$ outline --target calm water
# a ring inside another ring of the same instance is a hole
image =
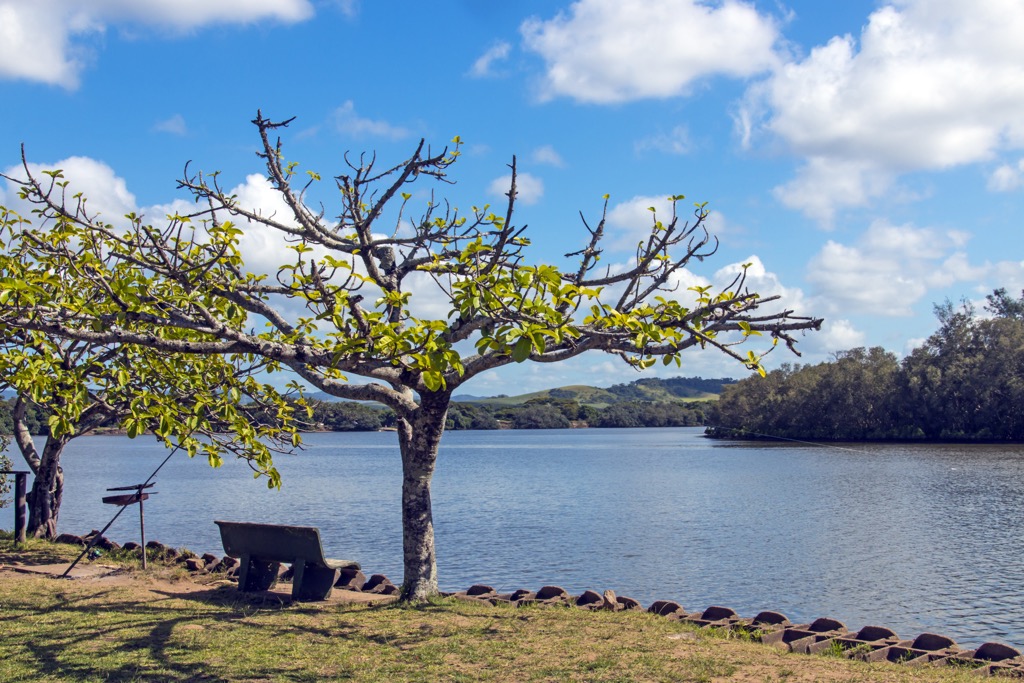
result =
[[[927,630],[951,635],[965,646],[993,640],[1024,646],[1024,446],[852,445],[847,449],[798,445],[729,444],[702,439],[700,429],[594,430],[453,432],[445,436],[433,487],[438,559],[442,590],[459,590],[481,581],[504,591],[557,584],[572,592],[609,588],[647,604],[656,599],[674,599],[692,611],[723,604],[748,617],[763,609],[779,610],[798,622],[830,615],[855,629],[867,624],[887,625],[906,638]],[[366,570],[401,582],[400,461],[394,433],[308,434],[304,453],[279,460],[285,488],[272,492],[239,461],[216,470],[177,453],[156,478],[158,494],[146,504],[147,538],[200,551],[222,551],[214,518],[319,526],[328,556],[358,560]],[[67,486],[60,530],[78,534],[103,526],[117,508],[100,504],[106,488],[142,482],[167,454],[154,440],[91,436],[73,441],[65,458]],[[138,540],[138,515],[129,507],[107,534],[119,541]]]

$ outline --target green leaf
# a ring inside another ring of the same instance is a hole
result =
[[[533,346],[531,341],[528,337],[524,336],[517,341],[512,351],[512,358],[515,362],[520,363],[528,359],[530,356]]]
[[[422,379],[429,391],[436,391],[442,388],[443,384],[443,378],[441,373],[433,371],[423,372]]]

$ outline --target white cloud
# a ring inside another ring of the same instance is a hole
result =
[[[537,204],[544,195],[544,185],[541,179],[528,173],[517,173],[516,177],[517,187],[517,202],[527,206]],[[508,174],[494,179],[488,187],[488,194],[495,197],[506,197],[509,190],[512,177]]]
[[[342,106],[337,108],[333,114],[333,120],[335,127],[340,133],[357,138],[370,137],[382,137],[394,140],[398,140],[409,136],[409,131],[403,127],[395,126],[383,120],[375,120],[359,116],[356,111],[352,100],[347,100]]]
[[[178,198],[162,204],[138,207],[135,196],[128,190],[126,182],[108,165],[87,157],[72,157],[50,164],[29,164],[33,174],[44,181],[43,170],[62,169],[69,184],[69,195],[81,191],[86,198],[89,216],[98,214],[102,220],[118,225],[124,225],[123,216],[134,211],[147,223],[159,227],[165,225],[168,215],[187,215],[197,210],[196,204],[188,199]],[[221,211],[219,217],[223,221],[230,220],[243,231],[239,237],[239,248],[246,271],[274,276],[282,265],[294,263],[298,255],[289,248],[296,243],[279,230]],[[242,182],[229,189],[226,194],[236,197],[238,206],[288,226],[297,225],[292,211],[266,177],[260,174],[250,174]],[[410,311],[415,315],[427,318],[446,319],[451,308],[449,298],[427,273],[413,273],[405,282],[407,290],[415,293],[410,302]],[[17,186],[7,181],[6,186],[0,185],[0,203],[27,218],[31,217],[31,205],[17,198]],[[307,314],[301,299],[285,300],[278,298],[272,303],[284,315],[292,317]],[[360,291],[369,307],[380,295],[379,289],[367,283]],[[329,251],[322,246],[312,245],[313,250],[303,255],[306,260],[322,258]],[[12,167],[4,171],[5,175],[16,178],[25,176],[22,167]],[[196,239],[201,241],[207,238],[202,224],[197,220],[193,224],[196,228]],[[360,262],[356,261],[356,270],[365,274]]]
[[[895,174],[868,162],[825,157],[813,157],[808,159],[798,171],[794,179],[783,185],[775,187],[773,193],[777,200],[786,206],[801,211],[817,221],[823,228],[831,229],[837,210],[866,205],[870,199],[879,197],[892,186]]]
[[[98,213],[101,219],[115,224],[124,223],[120,218],[133,211],[142,216],[146,222],[158,226],[163,224],[166,216],[177,214],[186,215],[197,210],[195,203],[181,199],[175,199],[168,203],[139,207],[125,180],[116,174],[112,168],[102,162],[86,157],[72,157],[50,164],[30,164],[31,173],[41,180],[45,180],[41,170],[61,169],[69,183],[69,196],[80,191],[87,200],[87,210],[90,216]],[[240,238],[240,247],[246,267],[253,272],[272,274],[293,252],[285,251],[286,243],[282,234],[272,229],[234,217],[229,217],[244,231]],[[228,194],[236,196],[240,206],[257,211],[286,224],[295,224],[288,206],[263,175],[251,174],[244,182],[231,189]],[[12,206],[27,218],[29,206],[19,201]],[[19,166],[5,171],[8,176],[21,177],[25,173]],[[221,215],[222,221],[230,218],[225,215]]]
[[[96,0],[88,3],[99,18],[110,17],[115,20],[125,20],[150,25],[164,25],[183,30],[194,29],[205,25],[219,23],[249,23],[269,18],[290,22],[302,21],[313,16],[313,8],[309,0],[148,0],[144,2],[127,2],[123,0]],[[57,0],[56,4],[80,7],[82,3],[71,0]]]
[[[739,274],[746,270],[744,289],[757,294],[763,299],[779,296],[777,300],[765,303],[757,313],[767,315],[790,310],[797,316],[810,316],[821,317],[822,311],[816,309],[800,288],[785,285],[778,274],[767,269],[759,256],[753,254],[743,260],[723,266],[708,278],[688,270],[677,271],[672,281],[675,291],[669,296],[687,306],[695,305],[696,294],[688,289],[695,286],[711,286],[716,293],[732,285]],[[798,336],[798,350],[812,354],[828,353],[839,348],[849,348],[862,344],[863,334],[857,331],[846,321],[826,322],[821,332],[810,332]],[[688,365],[704,376],[730,376],[743,375],[746,371],[733,360],[711,348],[704,350],[694,349],[684,354],[684,372]],[[771,348],[771,340],[753,337],[741,348],[761,353]],[[772,363],[794,360],[792,356],[781,347],[769,356]]]
[[[747,232],[743,226],[738,224],[732,223],[726,218],[724,214],[718,211],[710,210],[705,221],[705,223],[710,233],[715,237],[721,238],[725,235],[734,235],[743,234]]]
[[[1020,159],[1015,165],[1007,164],[1000,165],[990,176],[987,185],[989,190],[997,192],[1008,192],[1016,190],[1024,185],[1024,159]]]
[[[39,3],[19,3],[9,0],[0,4],[0,77],[38,81],[70,87],[77,85],[77,75],[83,64],[82,55],[69,47],[70,35],[87,33],[96,29],[87,22],[77,22],[71,16],[57,17],[52,7]]]
[[[283,264],[295,262],[296,253],[288,248],[296,242],[287,240],[284,233],[262,224],[220,211],[217,217],[222,221],[230,221],[242,231],[238,246],[245,269],[256,274],[274,275]],[[249,174],[244,181],[227,191],[228,195],[236,197],[238,206],[288,226],[297,225],[291,210],[266,177],[260,174]],[[148,224],[160,225],[168,215],[188,215],[198,210],[194,201],[178,198],[166,203],[143,207],[137,211]],[[197,229],[196,239],[200,241],[206,239],[206,234],[198,219],[192,223]],[[322,247],[314,247],[313,251],[306,254],[305,259],[322,257],[325,251]]]
[[[154,130],[180,136],[185,136],[189,132],[184,117],[180,114],[175,114],[169,118],[158,122],[154,126]]]
[[[747,259],[724,266],[715,273],[712,282],[716,289],[721,290],[727,286],[746,268],[745,289],[758,294],[762,299],[774,296],[781,297],[778,301],[766,305],[765,312],[785,309],[794,311],[801,316],[813,313],[820,316],[820,311],[808,311],[808,304],[801,289],[784,285],[777,274],[768,270],[758,256],[753,254]]]
[[[853,247],[830,240],[811,260],[807,279],[815,288],[814,304],[827,312],[841,313],[869,313],[876,316],[906,316],[912,314],[912,306],[924,297],[930,289],[947,287],[958,282],[977,281],[993,270],[991,263],[972,267],[962,249],[967,238],[964,233],[903,225],[899,226],[878,220],[871,225]]]
[[[279,231],[257,222],[251,222],[236,216],[231,218],[243,232],[239,238],[239,247],[246,269],[253,273],[274,275],[282,265],[295,262],[297,255],[291,248],[296,242]],[[297,223],[291,210],[266,177],[260,174],[247,175],[244,182],[230,189],[227,194],[237,197],[238,205],[288,226],[296,226]],[[410,300],[410,311],[413,315],[429,319],[446,319],[451,309],[449,298],[428,273],[412,273],[404,282],[405,290],[414,293]],[[147,209],[147,213],[155,218],[169,213],[193,211],[195,206],[179,199],[169,205]],[[297,298],[286,301],[277,298],[273,303],[281,312],[292,317],[305,314],[304,302]],[[371,307],[381,294],[380,289],[373,284],[365,283],[360,290],[365,306]],[[304,254],[304,260],[321,259],[330,252],[324,246],[310,245],[313,250]],[[356,272],[366,275],[362,263],[357,259],[354,263]],[[346,276],[346,270],[335,275],[339,279]],[[378,239],[385,235],[374,234]]]
[[[488,77],[496,75],[492,68],[495,63],[506,60],[510,54],[511,46],[508,42],[501,41],[492,46],[482,55],[476,60],[470,70],[470,75],[479,78]]]
[[[737,120],[741,134],[749,139],[763,133],[774,137],[808,161],[795,180],[776,191],[787,204],[827,223],[836,209],[865,205],[888,190],[897,174],[915,170],[936,170],[991,160],[1001,149],[1024,147],[1024,122],[1018,114],[1024,107],[1024,40],[1024,5],[1013,0],[997,0],[978,4],[924,0],[895,0],[874,12],[859,37],[840,36],[813,50],[805,59],[780,66],[769,79],[751,88]],[[1005,182],[1005,171],[995,183]]]
[[[250,222],[238,217],[231,217],[244,232],[239,239],[239,248],[246,266],[252,272],[259,274],[272,274],[277,272],[278,267],[287,262],[294,262],[295,252],[288,249],[290,245],[285,238],[285,234],[262,224]],[[279,193],[273,188],[269,180],[261,174],[249,174],[244,183],[231,189],[227,194],[236,196],[238,205],[289,226],[296,226],[294,215]],[[316,248],[306,258],[323,256],[324,249]]]
[[[806,351],[810,354],[816,354],[820,355],[843,351],[865,346],[866,336],[864,332],[856,329],[850,321],[843,319],[826,319],[822,325],[821,330],[807,337],[807,339],[802,345],[801,351]]]
[[[357,16],[359,12],[360,6],[359,0],[335,0],[335,4],[342,13],[342,14],[351,19]]]
[[[242,24],[268,19],[289,22],[302,21],[312,16],[313,10],[309,0],[148,0],[144,2],[130,2],[123,0],[48,0],[44,2],[27,2],[23,0],[0,0],[0,78],[26,79],[72,88],[77,86],[80,73],[88,59],[88,48],[82,41],[91,34],[103,33],[107,28],[138,25],[177,32],[189,31],[213,24]]]
[[[565,162],[559,153],[550,145],[544,145],[534,150],[531,155],[531,158],[535,163],[549,165],[557,168],[561,168],[565,167]]]
[[[688,154],[692,148],[688,127],[680,124],[667,133],[661,133],[641,139],[634,144],[634,148],[637,152],[650,151],[656,151],[678,155]]]
[[[738,276],[743,272],[746,265],[746,276],[743,287],[747,291],[758,294],[761,298],[780,297],[777,301],[765,303],[762,313],[791,310],[798,315],[817,314],[820,318],[820,311],[810,311],[809,304],[801,288],[785,286],[777,274],[767,269],[758,255],[753,254],[747,258],[721,267],[708,277],[687,268],[676,271],[667,284],[667,289],[672,290],[670,294],[659,295],[678,301],[688,307],[694,306],[698,295],[689,288],[710,286],[715,293],[726,290],[731,284],[734,288]],[[628,264],[616,264],[611,269],[612,274],[626,268]],[[694,266],[701,267],[695,261]]]
[[[445,290],[449,285],[443,282],[445,289],[435,280],[431,274],[424,272],[416,272],[409,275],[404,282],[405,290],[413,293],[409,303],[409,311],[412,315],[422,319],[447,320],[453,308],[450,298]],[[471,345],[468,354],[475,353]]]
[[[41,172],[60,169],[69,184],[67,194],[69,198],[80,191],[86,199],[86,209],[89,216],[98,215],[102,220],[116,223],[118,219],[129,213],[137,210],[136,198],[127,188],[125,180],[117,175],[111,167],[104,163],[88,157],[73,156],[51,163],[29,163],[30,172],[44,185],[49,179]],[[8,196],[11,202],[6,205],[26,218],[34,219],[30,212],[32,207],[26,202],[17,198],[17,187],[8,181]],[[7,169],[4,175],[24,180],[25,170],[19,166]]]
[[[1024,291],[1024,260],[1018,261],[1004,261],[993,264],[988,274],[990,283],[983,286],[982,290],[987,294],[996,288],[1004,287],[1011,293]]]
[[[520,26],[525,46],[545,59],[546,71],[540,97],[568,96],[583,102],[612,103],[652,97],[661,98],[688,94],[696,80],[716,75],[745,77],[760,73],[777,63],[773,48],[779,36],[775,20],[758,13],[752,5],[734,0],[710,3],[693,0],[577,0],[568,10],[547,21],[532,17]]]
[[[609,209],[607,217],[607,248],[614,249],[634,250],[639,242],[648,238],[656,219],[667,224],[672,218],[673,206],[668,194],[660,195],[639,195],[614,205]],[[676,210],[680,212],[679,220],[680,225],[693,217],[685,214],[693,206],[684,201],[677,204]],[[708,218],[714,224],[713,215]]]

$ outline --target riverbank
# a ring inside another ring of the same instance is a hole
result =
[[[871,664],[834,657],[790,654],[720,629],[704,629],[646,612],[587,611],[579,609],[495,606],[450,598],[419,607],[334,601],[323,603],[292,603],[282,594],[239,595],[234,583],[212,574],[197,578],[176,567],[156,565],[145,573],[123,561],[70,580],[12,570],[10,566],[68,561],[75,548],[33,540],[23,552],[4,539],[0,545],[0,615],[6,631],[0,643],[0,681],[125,680],[189,681],[194,680],[506,681],[553,680],[576,681],[931,681],[952,683],[977,679],[976,673],[958,669]]]

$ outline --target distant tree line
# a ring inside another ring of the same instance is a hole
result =
[[[36,435],[46,434],[48,429],[48,421],[51,414],[48,410],[30,402],[27,405],[25,422],[31,434]],[[14,405],[16,399],[12,398],[0,401],[0,434],[7,435],[13,434],[14,426],[14,421],[12,416]]]
[[[711,403],[707,401],[683,400],[720,392],[735,379],[668,378],[643,378],[627,384],[618,384],[604,390],[601,400],[611,402],[606,407],[584,403],[586,394],[570,389],[551,389],[546,397],[531,399],[523,403],[500,405],[472,402],[453,402],[449,408],[446,428],[451,430],[526,429],[554,429],[576,427],[658,427],[703,425]],[[374,431],[395,426],[397,421],[393,411],[376,405],[349,401],[327,401],[308,399],[313,415],[303,421],[307,431]],[[35,435],[47,434],[50,411],[28,402],[26,421],[29,431]],[[0,401],[0,434],[11,434],[13,429],[11,416],[14,402],[13,398]],[[103,428],[118,429],[118,421],[112,418]],[[268,413],[258,418],[264,422],[272,419]]]
[[[627,384],[616,384],[605,390],[622,399],[629,400],[645,400],[648,396],[644,389],[660,389],[677,398],[696,398],[706,394],[719,394],[724,386],[736,382],[729,378],[707,379],[699,377],[678,377],[665,379],[659,378],[643,378]]]
[[[935,307],[940,328],[902,361],[882,348],[858,348],[836,354],[834,360],[816,365],[785,365],[762,378],[752,377],[725,388],[708,416],[709,437],[777,437],[822,440],[1024,440],[1024,291],[1019,300],[1009,296],[1004,288],[989,294],[985,308],[990,316],[979,316],[967,301],[955,307],[950,301]]]
[[[454,404],[449,413],[449,429],[494,429],[506,426],[515,429],[554,429],[575,426],[609,428],[684,426],[698,426],[703,424],[709,402],[651,401],[626,401],[600,408],[580,403],[573,399],[552,397],[531,399],[524,404],[494,407],[478,404]],[[468,423],[462,418],[463,414],[471,417]]]
[[[685,402],[673,401],[631,401],[618,403],[602,408],[581,404],[573,399],[552,397],[532,399],[522,404],[495,406],[469,402],[452,402],[448,412],[446,430],[536,429],[557,429],[574,427],[645,427],[702,426],[710,403],[706,401]],[[372,431],[395,426],[395,417],[391,411],[351,402],[313,402],[313,416],[310,427],[327,431]]]

